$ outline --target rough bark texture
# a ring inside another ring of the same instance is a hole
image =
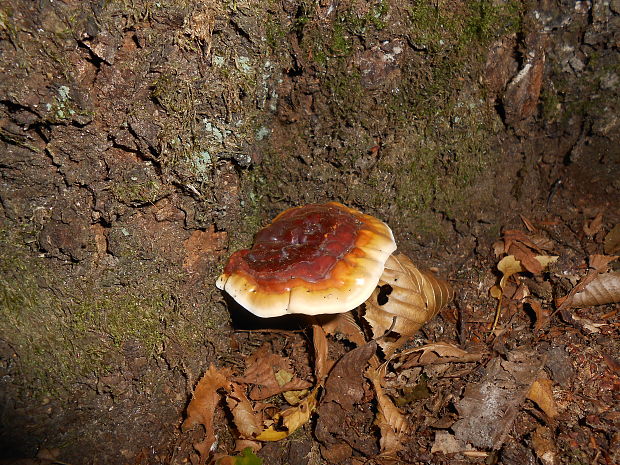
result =
[[[456,272],[472,253],[486,249],[501,227],[538,208],[557,215],[587,217],[601,208],[618,221],[620,122],[618,49],[620,38],[620,2],[483,1],[244,1],[231,2],[175,0],[47,1],[10,0],[0,5],[0,380],[3,431],[0,456],[33,456],[39,448],[60,448],[63,461],[79,463],[172,463],[182,411],[195,382],[210,363],[225,360],[231,350],[228,308],[213,283],[227,253],[249,244],[255,230],[281,209],[298,204],[336,200],[382,218],[393,227],[400,249],[417,257],[417,261]],[[567,211],[556,192],[559,185],[578,210]]]

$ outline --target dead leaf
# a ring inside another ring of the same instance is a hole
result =
[[[392,353],[410,337],[418,331],[421,326],[435,316],[453,298],[453,290],[447,282],[426,271],[419,270],[408,257],[402,254],[390,256],[386,263],[384,272],[379,281],[379,286],[366,302],[366,309],[364,318],[371,326],[375,338],[383,336],[390,328],[402,337],[395,342],[385,341],[379,341],[387,356]]]
[[[315,388],[308,397],[307,397],[295,407],[291,407],[281,412],[276,413],[272,419],[272,424],[255,437],[260,441],[278,441],[285,438],[309,421],[316,408],[316,399],[318,388]]]
[[[502,298],[507,287],[507,282],[510,277],[517,273],[524,271],[521,263],[514,255],[508,255],[501,259],[497,266],[498,270],[502,273],[502,277],[500,280],[499,289],[494,285],[490,290],[491,296],[498,299],[498,304],[493,325],[492,326],[490,333],[494,332],[500,317],[502,305]],[[543,270],[550,264],[554,262],[560,257],[557,256],[537,255],[532,258],[538,265],[538,269]],[[523,297],[527,297],[524,293]]]
[[[620,272],[601,273],[589,283],[585,287],[582,291],[575,294],[572,300],[571,307],[583,307],[620,302]]]
[[[301,390],[292,390],[283,392],[283,396],[289,405],[296,405],[300,403],[308,394],[308,389],[303,389]],[[287,386],[294,378],[293,374],[285,370],[280,370],[275,373],[275,377],[278,383],[281,387]]]
[[[398,358],[403,364],[399,367],[401,370],[417,366],[422,366],[439,363],[466,362],[471,362],[480,360],[485,353],[470,353],[452,344],[443,342],[438,342],[407,350],[398,354]]]
[[[603,273],[607,272],[608,268],[608,264],[616,260],[619,256],[610,256],[597,254],[589,255],[589,264],[590,268],[595,269],[599,273]]]
[[[318,315],[316,318],[326,334],[332,335],[340,333],[348,340],[358,346],[364,345],[366,341],[363,331],[356,322],[351,312],[347,312],[333,315]]]
[[[602,226],[602,222],[603,216],[602,212],[599,212],[591,222],[584,224],[583,229],[584,233],[588,236],[591,237],[597,234],[601,230]]]
[[[315,354],[315,376],[318,384],[322,385],[324,380],[332,365],[328,355],[328,344],[325,332],[321,326],[317,325],[313,325],[313,343]]]
[[[191,400],[187,408],[187,417],[182,425],[182,431],[185,432],[197,425],[202,424],[205,430],[205,439],[199,443],[194,444],[194,446],[201,456],[201,461],[204,462],[216,440],[213,428],[213,416],[220,397],[218,390],[222,389],[227,392],[231,392],[231,383],[229,379],[231,372],[229,369],[216,369],[212,363],[208,370],[198,383],[195,389]]]
[[[363,375],[368,362],[375,354],[377,347],[376,341],[371,341],[347,353],[337,361],[326,380],[325,385],[325,394],[318,408],[318,417],[315,430],[315,436],[330,453],[336,451],[344,451],[346,447],[339,446],[334,449],[335,445],[345,443],[352,448],[366,455],[375,455],[377,451],[376,442],[374,438],[360,430],[360,425],[372,421],[373,415],[366,409],[355,408],[355,404],[361,404],[367,396],[366,383]]]
[[[407,433],[409,429],[409,423],[406,418],[394,404],[390,398],[384,393],[382,385],[386,364],[384,364],[377,368],[371,367],[366,371],[366,376],[372,383],[375,390],[379,412],[381,413],[394,432],[400,435]]]
[[[403,449],[402,439],[402,435],[396,432],[392,426],[387,421],[381,411],[378,411],[375,423],[380,428],[380,448],[382,456],[396,456],[398,452]]]
[[[539,426],[532,435],[532,443],[535,453],[544,465],[555,465],[557,462],[557,452],[554,440],[554,435],[552,430],[545,426]]]
[[[534,402],[535,402],[542,411],[546,414],[549,419],[554,420],[558,413],[556,405],[553,395],[552,388],[553,382],[545,376],[541,376],[533,383],[526,397]]]
[[[604,250],[606,254],[610,255],[620,251],[620,223],[617,223],[609,232],[605,237],[604,242]]]
[[[276,373],[281,370],[284,370],[292,373],[291,363],[289,359],[273,353],[270,348],[270,344],[263,344],[259,349],[246,359],[246,370],[243,376],[234,378],[235,382],[254,385],[249,396],[251,400],[262,400],[287,391],[303,390],[312,386],[312,384],[304,380],[294,377],[287,383],[281,386],[276,377]]]
[[[254,410],[250,402],[247,398],[244,390],[239,384],[233,384],[232,391],[226,398],[227,405],[233,416],[233,420],[241,436],[245,438],[252,438],[262,430],[262,418]]]
[[[376,350],[376,342],[372,341],[362,346],[352,350],[339,359],[331,371],[325,383],[325,394],[321,403],[335,402],[339,404],[345,411],[353,409],[353,404],[361,402],[364,395],[363,380],[363,375],[367,362],[374,354]]]
[[[520,217],[522,221],[530,233],[531,232],[535,232],[537,230],[536,229],[531,220],[528,219],[528,218],[521,214],[519,214]]]
[[[560,311],[567,320],[574,319],[576,318],[565,310],[572,307],[576,295],[581,292],[601,273],[605,273],[610,262],[618,258],[618,256],[614,256],[598,255],[594,254],[589,257],[590,270],[586,276],[582,278],[580,282],[565,296],[557,299],[559,304],[554,314]]]
[[[515,350],[506,354],[507,360],[497,357],[491,360],[480,374],[479,380],[469,384],[466,388],[463,398],[457,402],[457,407],[460,417],[452,426],[456,439],[469,443],[476,447],[488,449],[499,449],[504,442],[510,430],[517,415],[519,408],[530,388],[543,366],[543,362],[536,353],[524,350]]]
[[[526,247],[519,243],[514,243],[510,248],[509,252],[522,264],[523,268],[530,272],[534,274],[540,274],[543,268],[539,261],[535,259],[536,254]]]
[[[527,234],[522,231],[518,230],[506,230],[502,232],[502,237],[504,241],[504,252],[507,254],[511,254],[510,250],[513,244],[519,243],[524,245],[536,252],[541,253],[542,251],[537,244]]]
[[[548,320],[551,314],[549,310],[543,308],[541,303],[537,300],[531,297],[527,297],[524,302],[528,303],[534,312],[536,319],[534,329],[535,332],[539,331]]]

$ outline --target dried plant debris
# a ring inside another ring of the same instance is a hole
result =
[[[475,382],[468,385],[462,399],[458,401],[456,405],[460,418],[452,427],[457,439],[482,449],[498,449],[502,446],[519,410],[520,405],[525,399],[531,387],[543,366],[543,361],[535,352],[526,350],[516,350],[507,354],[506,359],[499,357],[493,358],[481,372],[481,380]]]
[[[453,297],[453,290],[447,282],[437,277],[431,272],[419,270],[408,257],[402,254],[390,256],[386,263],[384,272],[379,282],[379,286],[367,301],[364,319],[370,324],[375,338],[379,338],[389,331],[397,332],[401,337],[396,341],[381,339],[379,343],[387,355],[391,354],[414,334],[427,322],[437,314]]]
[[[367,378],[372,382],[376,395],[378,411],[376,421],[377,426],[379,426],[381,435],[380,441],[381,455],[394,456],[402,447],[402,440],[404,435],[409,431],[410,427],[408,420],[403,414],[394,404],[392,400],[384,393],[382,383],[387,365],[384,364],[377,368],[373,367],[369,367],[366,373]]]
[[[235,378],[235,382],[254,385],[250,392],[249,397],[253,400],[263,400],[278,394],[288,391],[296,391],[306,389],[313,385],[292,375],[286,382],[286,373],[292,374],[291,361],[286,358],[271,352],[270,344],[264,344],[251,356],[246,361],[246,370],[243,376]]]
[[[391,256],[377,289],[359,312],[317,316],[313,321],[312,337],[278,352],[276,342],[263,344],[246,358],[243,373],[211,367],[196,388],[183,429],[200,424],[206,429],[204,439],[195,445],[200,454],[200,461],[218,464],[259,463],[255,454],[266,442],[281,441],[300,429],[318,441],[322,458],[327,463],[361,463],[369,460],[382,465],[432,460],[430,454],[444,454],[471,459],[505,459],[506,463],[558,463],[561,449],[556,431],[566,408],[566,393],[571,391],[576,376],[569,344],[548,344],[548,338],[564,329],[567,322],[591,332],[602,333],[604,324],[586,320],[582,312],[564,315],[573,308],[618,302],[620,274],[611,267],[617,256],[591,254],[586,261],[537,230],[536,222],[523,218],[529,232],[508,229],[494,246],[501,279],[489,291],[498,301],[494,330],[493,351],[479,339],[459,346],[448,338],[398,351],[414,333],[453,299],[453,291],[449,284],[428,271],[421,271],[404,255]],[[214,409],[224,405],[234,425],[236,448],[230,455],[215,454],[217,439],[213,423]],[[603,233],[607,228],[599,215],[577,231],[603,248]],[[520,444],[507,443],[507,437],[525,418],[536,419],[527,436],[519,436]],[[618,370],[618,361],[605,353],[599,358],[611,374]],[[313,362],[295,355],[305,344],[314,346]],[[520,349],[510,349],[510,338],[520,335]],[[562,312],[562,320],[553,320],[554,311]],[[533,350],[535,340],[544,343]],[[533,318],[532,327],[522,323]],[[370,330],[375,339],[367,343]],[[604,243],[613,246],[613,236]],[[479,320],[489,328],[491,322]]]
[[[218,369],[213,364],[198,383],[196,387],[191,401],[187,408],[187,416],[182,425],[182,430],[186,431],[199,424],[203,425],[205,432],[205,438],[200,442],[193,445],[199,453],[203,462],[204,463],[216,441],[213,425],[213,417],[216,406],[220,400],[219,389],[229,393],[233,389],[229,380],[231,373],[230,369]]]
[[[614,226],[605,237],[604,242],[604,250],[605,254],[611,255],[615,253],[620,252],[620,223]]]
[[[571,304],[572,307],[585,307],[620,302],[620,272],[609,272],[600,274],[585,286],[582,291],[574,295]]]
[[[609,303],[618,301],[618,283],[616,277],[617,273],[607,273],[609,264],[619,257],[594,254],[589,256],[589,269],[587,274],[580,281],[567,295],[558,299],[558,311],[562,311],[574,306],[585,306],[582,302],[592,302]],[[599,281],[590,288],[591,284],[602,276],[605,276],[602,281]],[[583,296],[578,298],[577,295],[585,293]],[[562,315],[568,317],[567,313]]]
[[[325,384],[325,394],[318,408],[318,418],[315,431],[315,435],[323,446],[322,453],[327,460],[335,458],[343,459],[343,455],[351,456],[353,449],[368,456],[374,456],[378,451],[375,436],[371,433],[374,414],[367,410],[356,409],[355,405],[368,401],[369,390],[363,375],[369,360],[376,353],[377,344],[372,341],[347,353],[335,364],[328,377]]]
[[[398,368],[401,370],[413,367],[435,364],[459,362],[461,363],[478,361],[484,356],[485,352],[469,352],[460,348],[456,345],[444,342],[439,342],[418,347],[400,352],[395,359],[399,362]]]
[[[558,410],[554,399],[552,389],[553,381],[549,379],[542,372],[532,384],[528,393],[527,398],[535,402],[546,415],[549,420],[554,420],[558,415]]]

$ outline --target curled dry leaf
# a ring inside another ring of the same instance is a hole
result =
[[[234,381],[246,384],[254,384],[249,396],[253,400],[263,400],[275,395],[288,391],[301,390],[311,387],[311,383],[293,376],[288,382],[281,384],[282,378],[278,379],[275,375],[282,370],[292,373],[290,360],[286,358],[271,352],[269,344],[264,344],[246,360],[246,370],[243,376],[235,378]]]
[[[216,369],[212,363],[208,370],[198,383],[195,389],[192,399],[187,408],[187,417],[182,425],[182,431],[187,431],[197,425],[202,424],[205,430],[205,437],[202,442],[194,444],[194,446],[201,456],[201,463],[205,461],[216,439],[213,429],[213,417],[216,406],[220,399],[220,396],[217,391],[222,389],[227,392],[231,391],[231,383],[229,379],[231,374],[230,369]]]
[[[403,446],[400,442],[400,438],[409,431],[409,423],[407,419],[394,404],[390,398],[383,392],[382,381],[384,374],[386,365],[384,364],[377,368],[369,367],[366,372],[366,376],[371,382],[375,390],[377,401],[378,411],[376,423],[380,428],[381,434],[380,445],[382,453],[395,453]]]
[[[258,435],[256,439],[260,441],[278,441],[285,438],[309,421],[311,416],[316,408],[316,399],[318,387],[311,392],[312,393],[296,406],[277,413],[271,420],[272,424]]]
[[[228,407],[232,413],[234,422],[241,436],[247,438],[252,438],[262,430],[262,417],[255,412],[250,402],[245,395],[245,391],[239,384],[234,384],[231,393],[227,396],[226,401]]]
[[[494,331],[498,323],[502,304],[502,298],[507,287],[507,282],[510,277],[517,273],[531,270],[523,266],[520,260],[519,260],[513,255],[508,255],[501,259],[497,266],[498,270],[502,273],[502,277],[498,286],[493,286],[490,290],[491,296],[499,300],[491,333]],[[543,270],[556,261],[560,257],[556,256],[542,255],[536,255],[538,256],[533,256],[532,261],[537,263],[537,269]],[[525,294],[523,297],[527,297]]]
[[[390,328],[401,335],[400,340],[395,343],[379,342],[386,353],[391,353],[417,331],[425,323],[435,316],[453,298],[453,290],[447,282],[437,277],[431,272],[419,270],[405,254],[391,255],[386,263],[384,272],[379,282],[379,286],[366,302],[365,320],[369,323],[376,338],[385,334]]]
[[[601,273],[595,278],[580,292],[574,295],[571,306],[576,307],[582,307],[620,302],[620,272]]]
[[[452,344],[443,342],[437,342],[404,351],[398,354],[398,358],[402,363],[399,369],[405,369],[417,366],[421,366],[439,363],[464,362],[472,362],[480,360],[485,353],[470,353]]]
[[[538,405],[541,410],[546,414],[549,419],[553,420],[559,414],[553,396],[552,388],[553,382],[545,376],[539,376],[532,384],[528,392],[527,397]]]
[[[364,345],[366,341],[364,333],[355,320],[351,312],[347,312],[330,315],[318,315],[316,318],[326,334],[334,335],[334,334],[338,333],[342,335],[348,340],[358,346]]]
[[[572,288],[566,296],[557,299],[556,302],[558,305],[556,312],[562,312],[562,314],[568,318],[573,318],[565,311],[569,308],[574,306],[574,301],[576,296],[587,288],[589,284],[595,280],[599,275],[607,272],[609,263],[617,259],[619,256],[610,256],[594,254],[589,256],[589,266],[590,268],[586,276],[584,276],[576,286]]]
[[[315,376],[318,384],[322,384],[332,364],[328,356],[328,343],[324,329],[318,325],[313,325],[313,343],[315,354]]]

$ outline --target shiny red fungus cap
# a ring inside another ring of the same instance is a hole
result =
[[[375,288],[384,269],[385,261],[396,248],[392,232],[386,224],[370,216],[335,202],[324,204],[313,204],[289,209],[278,215],[268,226],[257,233],[253,247],[235,252],[230,258],[223,273],[217,280],[217,287],[224,290],[246,309],[260,317],[274,317],[292,313],[314,314],[339,313],[349,311],[367,300]]]

